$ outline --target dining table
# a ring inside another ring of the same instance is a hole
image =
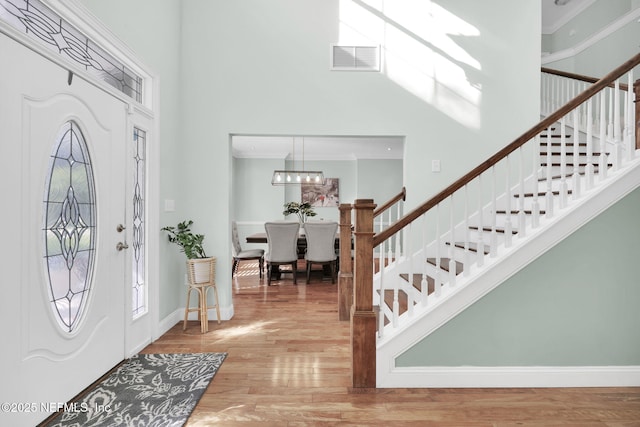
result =
[[[267,236],[266,232],[260,232],[246,236],[246,242],[249,243],[267,244],[268,242]],[[306,237],[304,233],[300,233],[298,237],[297,245],[298,251],[298,258],[303,260],[307,245],[306,241]],[[335,248],[337,252],[340,246],[340,240],[339,233],[336,233],[335,238]]]

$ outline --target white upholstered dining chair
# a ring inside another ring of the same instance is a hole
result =
[[[257,260],[259,265],[259,278],[263,277],[264,256],[265,252],[264,249],[255,249],[243,250],[240,243],[236,222],[232,220],[232,253],[233,257],[232,274],[232,278],[237,272],[238,266],[240,261],[249,260]]]
[[[337,255],[335,249],[335,241],[338,223],[334,221],[307,221],[304,226],[307,246],[305,255],[307,283],[309,283],[312,264],[328,265],[330,267],[332,283],[335,283],[337,267]]]
[[[268,285],[271,285],[272,273],[273,266],[277,268],[276,272],[280,272],[280,265],[291,265],[293,274],[293,283],[297,284],[297,265],[298,259],[297,246],[300,224],[297,222],[275,221],[265,223],[265,230],[267,235],[268,247],[268,251],[265,255],[265,259],[267,266],[267,277]]]

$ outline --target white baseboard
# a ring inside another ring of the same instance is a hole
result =
[[[396,368],[392,370],[386,378],[378,378],[377,387],[382,388],[517,388],[560,387],[633,387],[640,386],[640,366],[580,366],[578,367],[422,367]]]

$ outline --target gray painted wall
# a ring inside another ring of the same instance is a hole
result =
[[[383,73],[328,72],[329,44],[339,40],[345,4],[362,10],[362,2],[313,0],[229,1],[82,0],[161,77],[161,198],[176,199],[178,212],[161,214],[162,225],[190,216],[207,235],[209,251],[221,257],[219,278],[230,277],[225,258],[229,252],[229,221],[233,218],[249,221],[259,219],[247,205],[247,196],[236,196],[231,182],[258,178],[239,176],[230,155],[229,135],[240,133],[271,134],[381,134],[406,135],[404,181],[408,191],[408,207],[418,204],[513,139],[537,120],[540,37],[539,1],[442,1],[436,4],[448,12],[452,23],[437,42],[424,34],[426,16],[416,11],[389,11],[387,16],[368,11],[389,34],[394,33],[415,55],[406,57],[389,41],[388,63]],[[624,266],[619,254],[637,254],[636,238],[610,233],[614,224],[634,225],[628,217],[640,208],[636,191],[461,315],[401,358],[403,365],[523,365],[528,363],[601,364],[637,363],[637,353],[628,345],[622,354],[575,355],[572,345],[591,350],[598,339],[605,347],[615,339],[636,342],[626,334],[639,320],[631,314],[622,320],[629,301],[637,300],[637,291],[628,287],[631,261]],[[183,305],[180,277],[183,262],[168,245],[161,245],[161,317]],[[597,262],[618,267],[588,274],[586,268],[569,271],[566,264],[590,265],[594,255],[585,250],[595,233],[608,249],[597,253]],[[231,304],[230,283],[220,279],[222,304]],[[602,296],[606,315],[593,320],[595,300]],[[558,281],[540,284],[541,274],[555,271]],[[430,173],[431,159],[442,160],[442,173]],[[263,215],[277,217],[280,207],[274,202]],[[265,181],[254,188],[267,194],[272,188]],[[353,190],[356,197],[367,197],[364,185]],[[602,283],[615,285],[619,293],[607,292]],[[427,58],[430,67],[422,68],[416,59]],[[370,165],[361,164],[355,169],[360,173]],[[577,299],[589,309],[576,307]],[[536,304],[525,301],[533,294]],[[448,81],[442,73],[456,76]],[[461,32],[452,31],[456,22]]]
[[[237,179],[230,154],[229,134],[405,135],[404,183],[408,191],[407,208],[417,205],[515,138],[536,121],[539,95],[540,10],[538,1],[476,0],[441,1],[435,4],[448,12],[452,23],[439,39],[428,39],[419,11],[388,11],[388,17],[369,11],[382,27],[415,49],[402,70],[399,52],[388,39],[391,57],[383,73],[328,72],[329,43],[338,42],[345,3],[361,8],[364,2],[312,0],[226,1],[117,0],[107,3],[96,0],[83,0],[160,75],[162,82],[162,161],[161,197],[177,199],[178,213],[161,215],[162,224],[190,216],[207,235],[209,251],[219,256],[222,305],[231,304],[229,261],[229,221],[236,216],[249,222],[255,219],[239,206],[231,184]],[[627,339],[628,324],[638,325],[637,316],[621,317],[635,291],[623,285],[630,284],[631,263],[619,254],[638,254],[634,234],[619,236],[611,232],[618,223],[634,227],[629,216],[640,208],[636,191],[485,298],[401,359],[406,365],[470,364],[487,365],[540,363],[599,364],[637,363],[637,355],[629,347],[622,356],[604,352],[574,358],[574,343],[590,349],[596,338],[606,347],[613,338],[605,338],[605,328],[618,339]],[[161,302],[164,315],[183,305],[180,282],[181,260],[167,248],[161,248]],[[566,271],[567,264],[591,265],[594,255],[582,252],[596,233],[608,250],[596,253],[600,265],[617,267],[588,274],[580,269],[574,274]],[[595,300],[606,294],[602,309],[608,314],[596,325],[593,319]],[[538,285],[542,273],[552,271],[562,279],[560,283]],[[490,325],[483,340],[471,339],[472,325]],[[539,316],[542,311],[544,330],[512,308],[521,307],[528,316]],[[138,19],[152,8],[168,21]],[[438,175],[430,172],[431,159],[441,159],[443,170]],[[522,302],[539,288],[538,305]],[[428,57],[428,70],[409,60]],[[546,349],[547,354],[524,354],[533,348]],[[607,292],[604,284],[615,283],[619,292]],[[265,215],[277,215],[280,208],[274,204]],[[493,348],[508,349],[505,356],[497,357]],[[355,188],[355,197],[366,196],[364,188]],[[141,10],[139,15],[128,15],[133,5]],[[577,299],[589,308],[581,311],[575,304]],[[454,354],[470,348],[463,360]],[[575,295],[572,290],[588,290],[587,295]],[[549,345],[555,345],[555,354],[548,354]],[[459,34],[452,30],[454,24],[459,25]],[[495,324],[500,333],[492,333]]]

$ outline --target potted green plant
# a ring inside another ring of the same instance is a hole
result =
[[[209,260],[209,262],[215,262],[215,258],[207,256],[203,246],[203,241],[205,237],[203,234],[197,234],[191,231],[193,220],[187,220],[177,224],[177,226],[167,226],[160,229],[167,232],[169,242],[177,244],[182,252],[187,256],[187,267],[188,271],[194,271],[194,275],[195,279],[191,280],[191,273],[188,280],[195,282],[191,284],[211,282],[214,280],[210,276],[210,272],[215,270],[202,260]]]
[[[169,242],[176,243],[185,254],[188,259],[207,258],[203,245],[204,235],[193,233],[190,228],[193,223],[192,219],[178,223],[176,227],[170,226],[163,227],[161,230],[167,232]]]
[[[301,224],[305,223],[308,217],[312,217],[318,215],[313,209],[310,203],[306,202],[301,203],[295,202],[289,202],[284,204],[285,209],[282,215],[287,216],[291,214],[296,214],[298,217]]]

